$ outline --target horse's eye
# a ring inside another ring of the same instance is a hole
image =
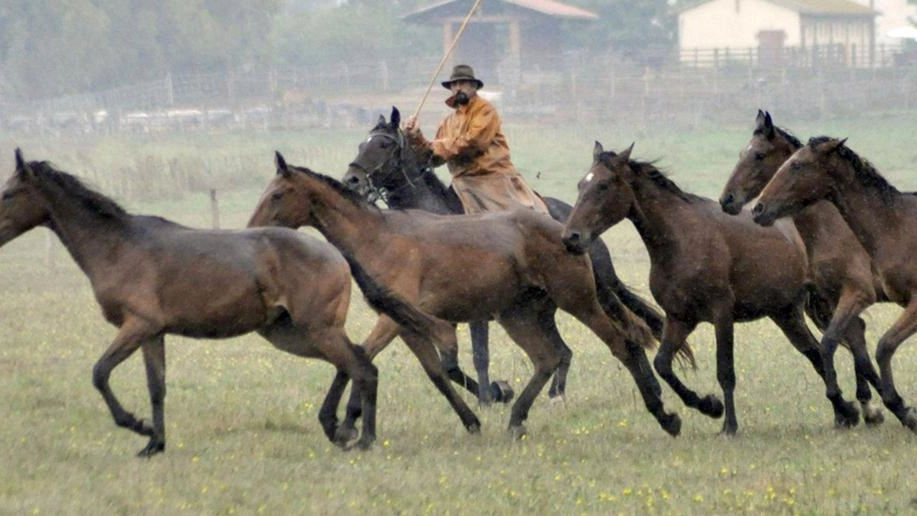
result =
[[[601,192],[604,192],[608,190],[609,189],[609,185],[606,183],[600,183],[598,184],[597,185],[597,190]]]
[[[279,192],[274,192],[272,195],[272,200],[277,201],[281,199],[285,193],[277,191]]]
[[[2,199],[3,201],[7,201],[11,199],[15,196],[17,192],[13,190],[7,190],[9,191],[4,191],[2,195]]]
[[[757,161],[762,161],[764,160],[766,156],[765,154],[760,152],[756,152],[754,155],[754,159]]]

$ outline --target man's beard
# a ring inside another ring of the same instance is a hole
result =
[[[459,106],[467,105],[470,101],[470,97],[464,91],[458,91],[454,96],[454,105]]]

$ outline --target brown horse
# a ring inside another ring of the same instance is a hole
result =
[[[900,192],[875,170],[873,165],[860,157],[841,140],[822,136],[811,139],[785,162],[765,188],[753,210],[755,222],[770,225],[778,218],[791,215],[820,200],[828,200],[835,205],[864,248],[869,254],[888,298],[906,309],[878,341],[876,355],[882,382],[881,395],[886,406],[908,428],[917,432],[917,410],[907,406],[896,390],[893,379],[891,360],[898,346],[917,331],[917,262],[913,259],[917,251],[917,196]]]
[[[400,126],[400,111],[393,106],[389,122],[381,115],[376,125],[361,144],[342,181],[350,189],[370,198],[379,197],[392,209],[419,209],[441,214],[465,214],[462,205],[454,191],[442,183],[437,176],[420,161],[414,149],[408,144]],[[656,309],[629,289],[617,276],[609,249],[600,238],[589,246],[588,252],[592,265],[599,298],[603,306],[617,306],[620,302],[646,322],[657,338],[661,338],[663,317]],[[473,358],[479,385],[493,385],[492,389],[479,389],[479,401],[486,405],[491,398],[507,402],[507,386],[502,382],[489,382],[488,322],[470,323]],[[553,399],[564,399],[566,377],[573,354],[565,344],[562,349],[562,362],[552,379],[548,394]],[[569,215],[572,206],[557,198],[543,197],[553,219],[563,223]]]
[[[525,434],[523,423],[534,400],[560,361],[554,315],[558,307],[576,317],[598,335],[632,374],[647,407],[666,432],[676,436],[680,429],[680,417],[665,413],[658,385],[643,349],[655,342],[647,327],[621,305],[612,320],[599,302],[588,257],[568,254],[560,240],[560,224],[528,209],[467,216],[442,216],[416,210],[379,210],[333,179],[302,167],[288,166],[279,152],[276,157],[277,173],[267,187],[248,225],[314,226],[336,247],[360,261],[382,284],[420,306],[425,311],[451,323],[486,320],[494,317],[531,359],[535,371],[512,407],[509,428],[516,437]],[[371,358],[400,333],[442,393],[447,397],[469,429],[476,429],[479,422],[446,380],[432,344],[404,334],[398,324],[381,316],[363,347]],[[455,327],[448,323],[439,344],[446,355],[456,353]],[[348,409],[348,419],[353,415],[353,405]]]
[[[24,162],[17,148],[15,172],[3,187],[0,203],[0,246],[40,224],[55,232],[88,278],[105,318],[120,330],[93,370],[93,384],[101,393],[117,425],[151,438],[139,454],[147,456],[164,451],[165,334],[175,334],[198,338],[227,338],[256,331],[279,349],[299,356],[320,358],[334,365],[339,371],[319,413],[319,419],[328,438],[335,438],[337,421],[334,410],[350,377],[363,397],[364,424],[358,445],[368,447],[375,438],[375,407],[377,371],[361,348],[352,344],[343,329],[349,304],[351,283],[348,261],[329,244],[289,230],[277,228],[234,231],[212,231],[187,228],[158,217],[131,215],[110,199],[84,186],[78,179],[43,162]],[[152,422],[139,419],[123,408],[108,384],[111,371],[138,349],[142,349],[152,407]],[[379,287],[353,262],[354,273],[375,306],[383,307],[404,325],[426,335],[437,322]]]
[[[823,332],[821,348],[829,389],[837,389],[833,355],[841,338],[853,353],[857,387],[856,396],[860,403],[865,421],[874,425],[885,420],[880,410],[872,405],[870,383],[881,393],[878,375],[869,357],[864,334],[866,324],[858,315],[877,300],[877,287],[869,256],[834,206],[829,201],[819,201],[796,213],[793,220],[805,244],[809,267],[809,275],[813,285],[806,304],[806,311]],[[759,110],[756,119],[756,126],[749,142],[742,152],[720,198],[721,207],[726,213],[738,214],[747,202],[759,195],[783,162],[803,145],[799,140],[784,130],[774,125],[770,114]]]
[[[824,374],[817,342],[807,328],[803,313],[806,290],[806,266],[804,250],[797,239],[774,228],[759,228],[746,216],[730,216],[723,213],[716,202],[684,192],[650,163],[630,160],[632,146],[622,153],[607,152],[596,142],[593,165],[579,184],[579,195],[573,211],[564,228],[564,241],[572,251],[579,252],[603,231],[627,217],[635,225],[650,254],[650,290],[666,314],[662,344],[654,362],[657,370],[689,406],[715,418],[722,414],[723,404],[713,394],[701,399],[683,384],[672,369],[672,357],[699,322],[711,322],[715,328],[717,351],[717,378],[724,392],[726,416],[722,432],[733,435],[737,428],[733,394],[736,382],[733,363],[734,323],[768,317],[776,323],[794,346],[808,358],[820,375]],[[837,392],[830,396],[838,424],[853,425],[858,421],[858,411]]]

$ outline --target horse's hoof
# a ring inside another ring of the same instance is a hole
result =
[[[466,426],[467,431],[471,434],[480,434],[481,430],[481,425],[479,421],[475,420],[475,421],[471,423]]]
[[[346,448],[358,437],[358,433],[356,429],[352,427],[340,426],[335,432],[332,441],[335,444],[341,447]]]
[[[561,394],[562,395],[557,395],[549,398],[549,402],[551,406],[563,409],[567,408],[566,407],[566,402],[565,395]]]
[[[909,407],[906,412],[904,416],[901,420],[902,424],[913,432],[917,432],[917,411],[913,407]]]
[[[675,413],[670,414],[665,414],[659,421],[660,424],[665,431],[670,435],[676,438],[680,433],[682,422],[679,415]]]
[[[151,457],[156,454],[164,452],[165,448],[165,443],[156,439],[151,439],[147,445],[137,453],[137,456],[147,458]]]
[[[514,397],[514,391],[506,381],[500,380],[491,383],[491,390],[494,402],[509,403]]]
[[[732,425],[724,423],[722,428],[717,437],[728,439],[735,437],[737,430],[737,425]]]
[[[845,402],[840,405],[840,409],[835,414],[835,426],[838,428],[854,428],[859,422],[859,413],[852,402]]]
[[[374,437],[361,436],[361,438],[356,442],[355,447],[361,451],[365,451],[371,449],[375,441]]]
[[[884,414],[880,409],[870,402],[866,402],[861,404],[864,422],[870,426],[876,426],[881,424],[885,421]]]
[[[520,425],[512,426],[508,429],[513,440],[521,440],[525,438],[527,434],[527,431],[524,425]]]
[[[724,412],[724,404],[714,394],[709,394],[700,400],[698,406],[698,410],[703,414],[713,418],[721,418]]]

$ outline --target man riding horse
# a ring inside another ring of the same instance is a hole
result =
[[[547,214],[548,209],[541,197],[531,189],[512,163],[507,142],[502,130],[500,117],[492,104],[476,93],[483,86],[483,82],[475,77],[471,66],[462,64],[454,67],[450,79],[441,84],[453,93],[446,101],[447,105],[455,110],[442,121],[433,140],[427,140],[420,131],[415,115],[406,119],[405,132],[422,161],[430,162],[434,166],[447,165],[452,178],[452,185],[464,208],[466,214],[508,209],[520,205]]]

